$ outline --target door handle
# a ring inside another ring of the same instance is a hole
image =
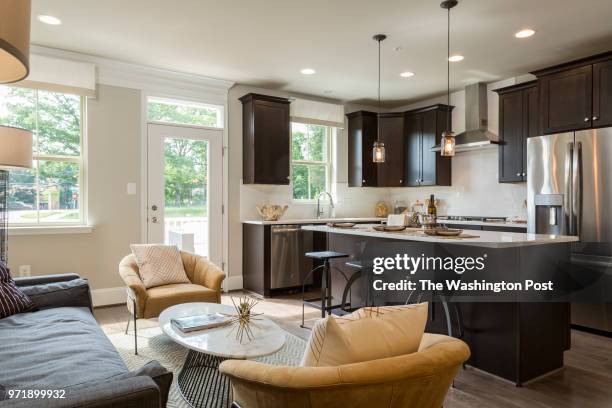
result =
[[[585,117],[584,120],[584,122],[588,122],[590,119],[587,117]]]
[[[151,210],[153,211],[157,211],[158,208],[157,205],[152,205]]]
[[[581,232],[582,212],[582,143],[577,141],[575,149],[576,151],[573,160],[573,167],[572,171],[573,175],[573,198],[572,209],[574,220],[574,235],[579,236]]]
[[[154,223],[158,223],[158,218],[154,216],[154,217],[151,218],[151,222]]]
[[[567,143],[565,162],[565,183],[564,206],[564,233],[571,235],[573,234],[573,215],[572,209],[573,201],[572,188],[573,174],[572,176],[573,168],[573,142]]]

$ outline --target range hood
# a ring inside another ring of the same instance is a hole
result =
[[[483,83],[476,83],[465,87],[465,126],[466,130],[456,136],[455,152],[467,151],[481,149],[499,144],[499,136],[487,130],[488,129],[487,85]],[[439,145],[432,147],[432,151],[440,151],[441,147]]]

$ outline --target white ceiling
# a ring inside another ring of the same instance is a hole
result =
[[[372,34],[385,33],[389,37],[382,45],[382,97],[386,106],[394,106],[444,92],[446,85],[446,14],[437,0],[312,0],[304,1],[282,0],[33,0],[32,43],[39,45],[53,47],[162,68],[231,80],[242,83],[348,101],[369,102],[376,98],[377,50]],[[526,73],[530,70],[612,49],[612,3],[608,0],[462,0],[452,12],[451,52],[464,54],[466,60],[451,65],[452,88],[457,89],[473,81],[492,81]],[[62,26],[44,25],[35,19],[38,14],[49,14],[62,19]],[[535,37],[519,40],[512,35],[525,26],[537,30]],[[317,69],[316,75],[304,76],[298,71],[306,67]],[[417,74],[411,78],[399,78],[399,72],[411,71]]]

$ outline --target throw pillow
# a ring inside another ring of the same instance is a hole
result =
[[[142,281],[146,288],[150,288],[169,284],[184,283],[190,283],[185,271],[178,248],[172,245],[147,244],[141,245],[131,245],[131,250],[135,257],[139,270],[139,274]]]
[[[44,284],[25,286],[20,287],[21,291],[28,296],[39,309],[43,309],[57,307],[82,307],[91,308],[91,298],[87,279],[80,278],[67,281],[55,282]]]
[[[421,303],[412,305],[364,308],[346,316],[340,317],[330,317],[317,321],[313,329],[301,363],[302,366],[336,366],[396,356],[417,352],[425,329],[428,312],[428,303]]]
[[[9,268],[2,262],[0,262],[0,319],[16,314],[38,310],[37,308],[27,295],[21,292],[11,277]]]

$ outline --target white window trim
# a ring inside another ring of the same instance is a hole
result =
[[[8,227],[9,235],[40,235],[60,233],[88,233],[92,231],[93,227],[88,224],[88,193],[86,179],[87,155],[86,132],[87,123],[86,120],[86,108],[87,98],[81,95],[74,95],[80,97],[80,113],[81,117],[80,130],[80,156],[70,156],[39,154],[33,154],[32,161],[62,161],[76,163],[80,163],[79,176],[79,191],[80,195],[79,212],[79,219],[74,221],[56,222],[49,222],[41,223],[40,221],[33,223],[8,223]],[[38,187],[38,174],[37,177],[37,195],[39,194]],[[38,97],[36,103],[36,109],[38,109]],[[40,89],[31,89],[37,92]],[[37,196],[36,204],[39,204]],[[36,211],[40,211],[39,207]]]
[[[324,165],[326,170],[326,191],[331,194],[332,180],[332,141],[334,134],[334,128],[330,126],[326,126],[326,143],[327,161],[291,160],[290,163],[290,175],[291,197],[292,203],[297,205],[301,204],[305,204],[309,205],[317,203],[317,199],[296,199],[293,195],[293,164],[312,165]],[[297,122],[293,122],[291,123],[313,124],[311,125],[323,126],[315,123]],[[292,141],[293,133],[291,131],[291,143],[290,145],[292,149],[293,139]]]

